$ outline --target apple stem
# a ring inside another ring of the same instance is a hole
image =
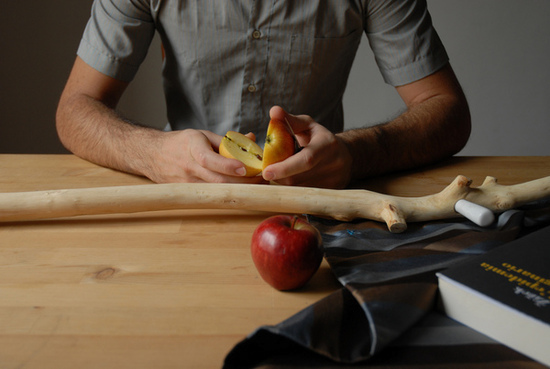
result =
[[[295,227],[296,221],[298,220],[298,216],[296,215],[294,215],[292,220],[291,227],[289,228],[294,229]]]

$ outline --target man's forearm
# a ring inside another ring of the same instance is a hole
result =
[[[61,100],[57,113],[57,128],[60,139],[67,149],[85,159],[104,166],[135,174],[144,175],[149,169],[151,154],[151,150],[155,150],[155,143],[160,144],[160,137],[162,133],[153,129],[142,127],[132,124],[116,113],[116,111],[99,101],[85,95],[70,96]]]
[[[411,107],[404,113],[391,122],[371,127],[349,130],[338,135],[346,142],[354,159],[352,177],[358,179],[378,175],[389,172],[421,166],[449,157],[462,149],[467,142],[470,132],[470,117],[467,104],[464,99],[448,96],[435,96]]]

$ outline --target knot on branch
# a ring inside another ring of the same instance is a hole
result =
[[[472,179],[465,177],[467,176],[462,175],[458,175],[455,179],[454,184],[459,188],[468,188],[470,187],[472,183]],[[452,186],[453,184],[449,185]]]
[[[382,219],[386,222],[388,229],[393,233],[400,233],[406,230],[407,226],[405,218],[401,211],[397,207],[390,203],[386,203],[383,207],[381,214]]]
[[[497,180],[496,178],[491,176],[487,176],[484,181],[480,187],[488,187],[492,186],[497,185]]]

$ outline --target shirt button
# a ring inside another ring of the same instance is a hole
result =
[[[254,39],[258,39],[261,38],[261,32],[258,30],[254,30],[252,34],[252,36]]]
[[[252,93],[256,91],[256,86],[252,84],[250,84],[247,88],[248,91]]]

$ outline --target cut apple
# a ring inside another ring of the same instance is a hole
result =
[[[262,172],[263,152],[261,147],[252,140],[239,132],[232,131],[228,131],[222,140],[219,149],[219,154],[227,158],[236,159],[240,161],[244,164],[246,171],[246,177],[252,177],[257,175]]]
[[[263,169],[270,165],[284,160],[298,152],[301,148],[289,124],[285,121],[272,119],[269,123],[266,138],[265,146],[263,150],[256,142],[242,134],[234,131],[228,131],[222,140],[219,149],[219,154],[227,158],[236,159],[242,162],[246,168],[246,177],[252,177],[261,173]]]
[[[300,147],[291,128],[288,123],[272,118],[268,126],[265,145],[263,152],[263,169],[270,165],[284,160],[299,151]]]

